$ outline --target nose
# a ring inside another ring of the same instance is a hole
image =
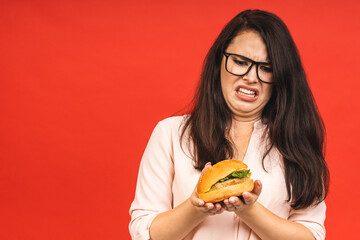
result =
[[[256,83],[258,81],[257,72],[257,65],[255,64],[253,64],[250,68],[248,72],[248,73],[243,76],[243,79],[249,81],[247,82]]]

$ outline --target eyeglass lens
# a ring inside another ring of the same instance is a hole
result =
[[[235,75],[243,75],[247,74],[251,67],[253,63],[248,59],[240,57],[242,56],[233,55],[229,55],[227,61],[227,70],[231,73]],[[252,67],[257,67],[257,72],[259,79],[265,82],[272,82],[272,70],[271,65],[267,64],[259,63],[254,65],[257,65]]]

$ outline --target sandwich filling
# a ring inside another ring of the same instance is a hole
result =
[[[250,179],[251,173],[249,169],[248,170],[237,172],[233,172],[227,176],[219,180],[214,184],[212,186],[209,190],[210,191],[214,190],[228,186],[238,184],[244,182],[245,182]]]

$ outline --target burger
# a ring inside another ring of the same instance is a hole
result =
[[[224,160],[214,165],[200,176],[197,187],[197,191],[198,197],[206,202],[214,203],[222,201],[232,196],[240,196],[244,192],[248,192],[252,191],[254,187],[254,183],[252,179],[250,179],[251,173],[246,164],[240,161],[236,160]]]

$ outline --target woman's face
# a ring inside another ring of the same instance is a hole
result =
[[[256,66],[255,64],[247,74],[241,77],[240,76],[236,76],[226,71],[225,67],[226,57],[224,56],[222,60],[221,73],[221,84],[223,96],[235,119],[252,120],[256,120],[261,118],[261,114],[263,109],[271,97],[273,85],[271,84],[263,83],[258,78],[256,71]],[[266,46],[261,36],[256,31],[245,31],[239,33],[231,42],[226,50],[227,53],[238,54],[258,62],[269,62]]]

